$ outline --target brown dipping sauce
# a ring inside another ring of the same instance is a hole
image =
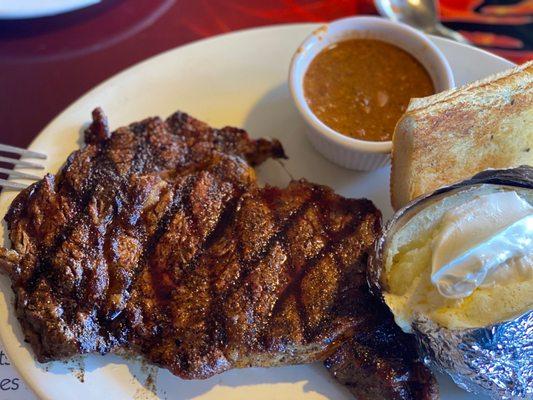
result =
[[[395,46],[379,40],[367,39],[350,39],[333,44],[322,51],[314,58],[304,76],[304,91],[306,100],[314,114],[325,124],[336,131],[353,138],[372,141],[389,141],[399,118],[404,112],[411,98],[428,96],[435,93],[431,78],[420,62],[407,52]]]

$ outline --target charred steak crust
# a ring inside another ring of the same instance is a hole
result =
[[[335,378],[349,389],[357,400],[389,399],[394,400],[433,400],[439,398],[438,386],[436,380],[429,370],[419,359],[415,350],[415,336],[404,333],[396,324],[389,309],[377,300],[371,304],[372,317],[368,317],[368,328],[356,333],[339,347],[336,352],[326,359],[324,364]]]
[[[158,282],[168,284],[156,287],[143,285],[138,291],[139,299],[130,303],[132,316],[142,315],[138,335],[144,354],[152,361],[185,378],[204,378],[232,367],[267,366],[323,360],[340,343],[349,336],[360,321],[357,315],[357,288],[343,283],[360,278],[360,284],[365,285],[363,256],[379,226],[378,212],[369,201],[341,199],[329,189],[298,180],[284,190],[268,187],[249,191],[240,198],[228,223],[198,252],[191,255],[190,260],[168,269],[169,262],[161,263]],[[142,336],[146,326],[163,326],[161,334]],[[153,280],[154,267],[148,267],[140,281]],[[153,304],[166,311],[157,315],[148,311]],[[351,252],[356,262],[348,261],[347,251]],[[158,246],[168,248],[164,238]]]
[[[279,141],[251,140],[245,131],[235,128],[215,129],[179,111],[164,121],[155,117],[110,132],[104,113],[98,108],[85,134],[86,146],[72,154],[57,175],[49,175],[19,194],[6,216],[13,250],[0,249],[2,268],[11,276],[16,311],[26,337],[40,362],[59,359],[82,353],[98,352],[103,354],[121,348],[140,353],[149,360],[186,379],[205,378],[231,368],[302,363],[329,358],[327,364],[339,378],[337,366],[354,355],[352,350],[361,345],[385,360],[394,359],[388,379],[418,366],[413,358],[379,353],[381,344],[365,341],[362,332],[381,332],[373,309],[378,303],[369,293],[366,278],[366,256],[381,227],[380,214],[370,201],[342,198],[326,187],[296,180],[284,189],[257,186],[252,166],[271,158],[286,157]],[[404,355],[414,354],[414,347],[406,340]],[[403,334],[392,329],[391,340]]]
[[[56,177],[50,174],[18,195],[6,216],[12,247],[21,256],[17,267],[11,270],[16,297],[16,308],[27,338],[41,361],[94,351],[104,353],[129,340],[128,327],[120,327],[118,316],[122,314],[132,294],[131,289],[150,256],[152,249],[169,225],[174,215],[187,208],[188,218],[208,233],[218,221],[217,213],[255,184],[255,173],[246,161],[257,163],[269,157],[285,157],[280,142],[252,141],[244,131],[225,127],[222,134],[183,113],[176,113],[165,122],[158,118],[150,118],[109,133],[105,115],[99,108],[93,112],[93,122],[85,132],[86,146],[72,154]],[[202,239],[199,232],[183,234],[184,252],[189,242]],[[190,197],[198,201],[196,207],[186,203]],[[192,134],[195,126],[199,127],[197,138]]]

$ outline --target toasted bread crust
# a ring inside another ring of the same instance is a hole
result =
[[[421,99],[413,99],[410,104],[406,113],[398,123],[393,138],[391,185],[391,201],[394,208],[398,209],[414,198],[447,184],[467,178],[480,171],[490,168],[505,168],[533,164],[533,62],[529,62],[518,67],[462,87]]]

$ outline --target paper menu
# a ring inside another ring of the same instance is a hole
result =
[[[0,400],[37,400],[37,398],[29,388],[24,383],[16,370],[11,364],[6,355],[2,344],[0,342]]]

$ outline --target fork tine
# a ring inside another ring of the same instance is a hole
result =
[[[41,153],[9,145],[0,144],[0,151],[2,151],[21,155],[23,157],[28,157],[32,158],[45,159],[47,158],[46,154]]]
[[[17,178],[35,180],[39,180],[43,177],[40,177],[36,175],[29,174],[15,170],[8,169],[6,168],[1,168],[0,166],[0,173],[8,174],[10,178]]]
[[[19,160],[6,157],[0,156],[0,162],[4,162],[23,167],[40,169],[44,169],[44,166],[43,166],[39,164],[22,160]]]
[[[0,179],[0,187],[11,189],[19,190],[24,189],[28,186],[27,185],[9,181],[4,179]]]

